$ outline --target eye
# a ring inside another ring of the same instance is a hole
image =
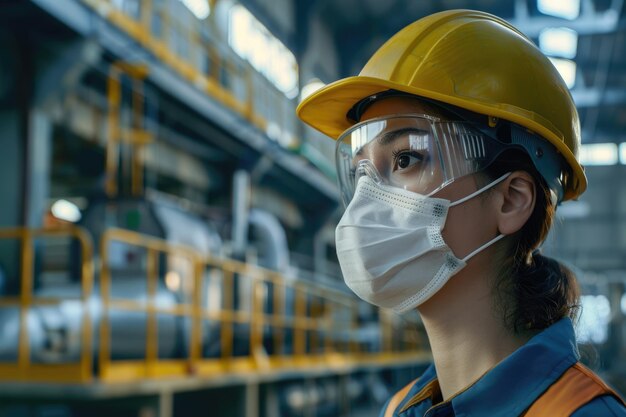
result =
[[[404,170],[409,168],[417,163],[421,162],[425,159],[420,153],[413,151],[401,151],[397,152],[394,152],[394,170]]]

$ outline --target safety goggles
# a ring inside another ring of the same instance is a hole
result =
[[[347,206],[353,197],[358,179],[365,174],[380,184],[390,185],[425,195],[432,195],[458,178],[481,171],[494,161],[497,156],[510,146],[484,134],[468,122],[445,121],[426,115],[415,115],[411,114],[377,118],[357,124],[342,134],[337,141],[336,160],[341,193],[343,202]]]

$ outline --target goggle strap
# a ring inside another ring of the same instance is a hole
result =
[[[547,184],[551,192],[551,196],[552,204],[555,206],[563,200],[565,187],[563,183],[563,172],[567,172],[567,168],[565,168],[563,157],[559,155],[557,150],[538,135],[534,135],[523,128],[513,124],[511,130],[511,144],[523,148],[530,158],[535,167]]]

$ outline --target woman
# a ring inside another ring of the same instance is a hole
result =
[[[543,256],[536,251],[548,233],[557,204],[577,197],[586,190],[586,178],[577,157],[580,140],[579,119],[569,91],[551,63],[522,33],[501,19],[482,12],[459,10],[434,14],[413,23],[394,36],[375,53],[358,76],[337,81],[307,98],[297,109],[300,119],[337,140],[337,166],[343,200],[347,207],[336,232],[338,258],[347,284],[357,295],[373,304],[403,312],[417,308],[426,327],[435,364],[388,401],[380,416],[626,416],[624,402],[593,373],[579,364],[572,322],[579,302],[575,277],[557,262]]]

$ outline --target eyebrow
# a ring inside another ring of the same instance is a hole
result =
[[[408,133],[417,133],[423,135],[429,133],[429,131],[424,129],[420,129],[416,127],[407,127],[403,128],[400,128],[396,130],[386,132],[381,135],[378,135],[375,139],[379,145],[386,146],[398,139],[400,137]],[[363,146],[356,152],[355,156],[361,155],[364,148]]]

